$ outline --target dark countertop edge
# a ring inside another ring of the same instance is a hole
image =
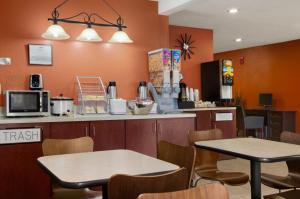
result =
[[[266,158],[250,156],[225,150],[213,148],[212,147],[200,146],[196,144],[193,145],[197,148],[205,149],[217,152],[224,154],[230,155],[236,157],[252,161],[255,161],[265,163],[271,163],[284,161],[295,160],[300,159],[300,155],[288,156],[279,157],[275,158]]]

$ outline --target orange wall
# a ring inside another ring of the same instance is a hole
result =
[[[212,30],[185,27],[175,26],[170,26],[169,30],[170,32],[170,48],[176,48],[177,44],[176,39],[180,38],[180,34],[185,34],[192,35],[192,41],[196,41],[192,45],[196,47],[193,50],[195,54],[189,60],[187,57],[186,61],[182,60],[182,73],[184,78],[184,82],[190,87],[200,89],[200,63],[214,60],[213,59],[213,34]]]
[[[62,24],[66,31],[71,35],[71,39],[66,41],[48,41],[41,39],[41,34],[47,29],[50,24],[47,20],[50,15],[53,8],[59,4],[63,0],[49,0],[45,1],[37,0],[16,0],[12,1],[2,1],[0,8],[1,15],[0,20],[1,27],[0,34],[0,57],[12,57],[12,65],[8,66],[0,66],[0,81],[3,90],[8,89],[28,89],[28,78],[30,73],[42,73],[44,78],[44,83],[45,89],[49,89],[54,96],[63,93],[67,96],[71,96],[75,97],[75,75],[84,75],[101,76],[105,83],[112,79],[117,81],[119,96],[125,98],[132,98],[136,96],[136,90],[139,80],[148,80],[147,52],[159,48],[169,46],[169,32],[168,17],[158,16],[158,7],[157,2],[153,2],[146,0],[109,0],[112,6],[121,13],[124,18],[126,24],[129,28],[125,30],[134,41],[134,44],[122,44],[90,43],[76,42],[76,38],[84,28],[84,26],[66,24]],[[109,19],[114,20],[116,16],[98,0],[71,0],[65,6],[61,8],[61,17],[66,17],[74,14],[79,11],[96,12]],[[53,66],[34,66],[28,65],[27,52],[27,44],[52,44],[54,53],[53,58]],[[107,28],[95,28],[106,42],[116,30]]]
[[[227,52],[215,54],[215,59],[220,59],[227,58],[232,59],[235,67],[235,82],[234,89],[235,95],[239,92],[247,107],[257,107],[258,103],[258,94],[264,92],[269,92],[273,93],[274,102],[274,106],[279,109],[300,111],[300,94],[298,86],[299,84],[300,64],[299,60],[300,44],[300,40],[251,48]],[[300,132],[300,119],[297,115],[297,131]],[[239,62],[240,57],[245,57],[245,62],[242,66]]]

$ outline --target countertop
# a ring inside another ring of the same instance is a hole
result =
[[[125,115],[112,115],[108,114],[90,115],[84,115],[64,116],[60,116],[38,117],[30,117],[12,118],[0,117],[0,124],[10,124],[31,123],[44,123],[61,122],[92,121],[118,120],[129,120],[150,119],[158,119],[179,118],[191,118],[196,117],[196,114],[192,113],[170,113],[168,114],[160,114],[138,115],[133,115],[129,114]]]
[[[232,110],[236,110],[236,107],[209,107],[205,108],[201,108],[185,109],[181,109],[182,111],[186,112],[190,112],[205,111],[221,111]]]
[[[90,115],[82,115],[64,116],[60,116],[38,117],[31,117],[9,118],[1,116],[0,117],[0,124],[10,124],[33,123],[45,123],[60,122],[93,121],[117,120],[134,120],[147,119],[151,119],[186,118],[192,118],[197,116],[194,112],[201,111],[219,111],[234,110],[237,108],[235,107],[213,107],[211,108],[201,108],[185,109],[181,109],[182,113],[155,114],[143,115],[134,115],[130,114],[124,115],[112,115],[108,114]]]

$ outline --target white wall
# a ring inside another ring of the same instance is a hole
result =
[[[193,1],[194,0],[159,0],[159,14],[164,15],[170,15],[183,9],[186,4]]]

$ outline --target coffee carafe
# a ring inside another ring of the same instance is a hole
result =
[[[185,102],[183,101],[188,101],[188,97],[187,90],[186,91],[187,85],[185,83],[181,82],[180,85],[179,102],[180,101]]]
[[[116,82],[114,81],[110,81],[108,86],[107,89],[108,98],[111,99],[116,99],[117,97],[117,91]]]
[[[138,92],[139,96],[139,100],[147,100],[148,98],[148,92],[147,83],[146,81],[142,81],[139,83]]]

